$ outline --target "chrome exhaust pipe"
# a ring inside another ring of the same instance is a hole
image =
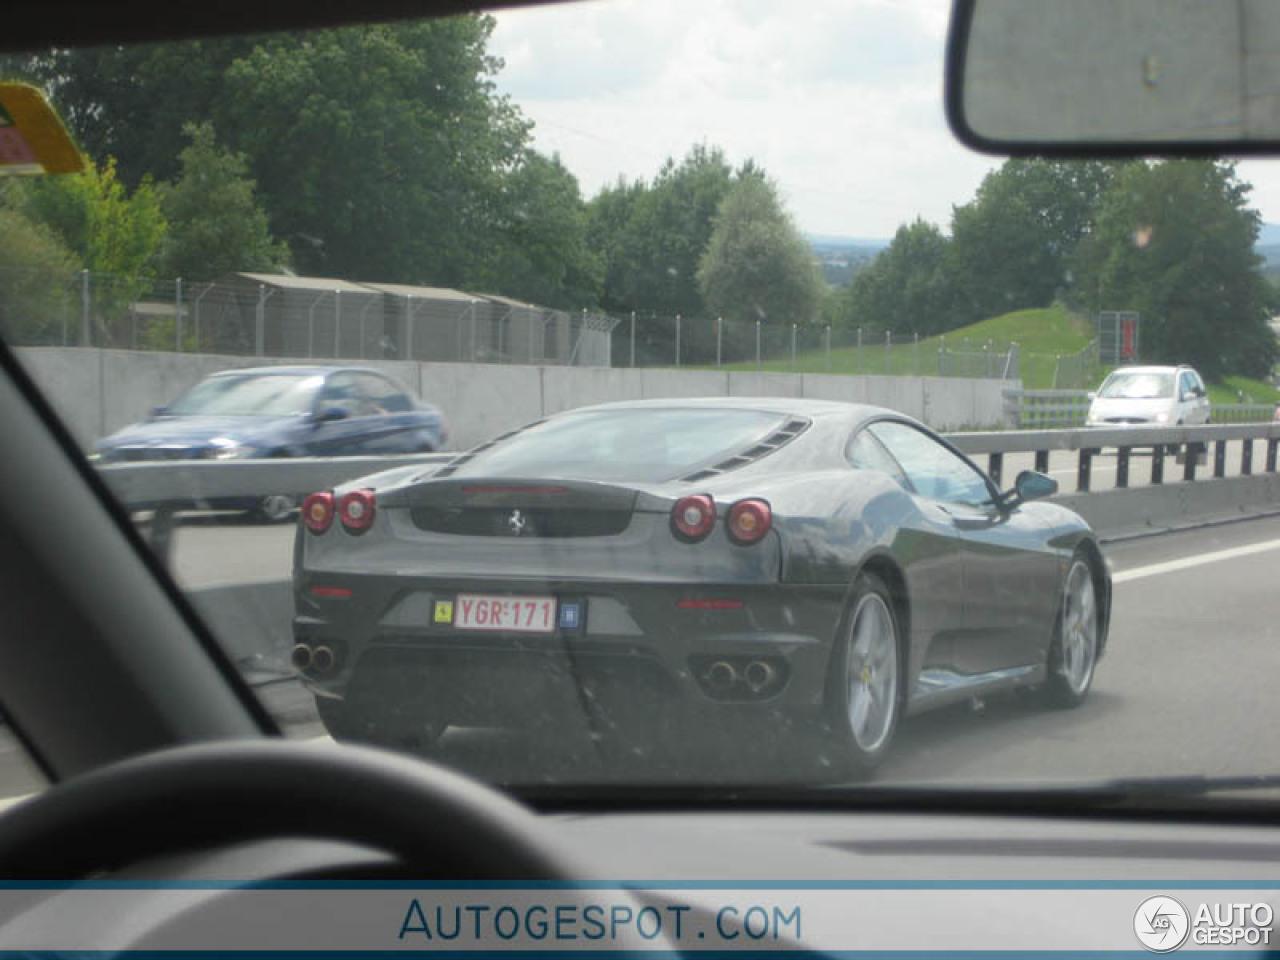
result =
[[[752,693],[758,693],[770,686],[776,676],[776,668],[766,661],[755,660],[748,663],[743,672],[743,680]]]
[[[716,661],[709,667],[706,677],[708,684],[714,689],[720,692],[725,692],[731,689],[737,681],[737,672],[733,665],[726,661]]]
[[[335,665],[336,659],[332,648],[326,645],[317,646],[312,654],[311,665],[314,671],[321,674],[327,673],[331,671]]]
[[[313,655],[311,647],[306,644],[299,643],[295,645],[291,653],[291,663],[298,671],[305,671],[313,664]]]

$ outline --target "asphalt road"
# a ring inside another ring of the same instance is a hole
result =
[[[1280,672],[1280,592],[1275,585],[1280,565],[1280,518],[1266,518],[1117,543],[1106,548],[1117,581],[1111,641],[1088,702],[1076,711],[1048,710],[1028,695],[995,697],[978,707],[964,705],[906,720],[881,775],[883,779],[972,781],[1045,780],[1181,774],[1230,775],[1280,770],[1280,747],[1270,732],[1280,728],[1280,699],[1273,695]],[[579,777],[599,761],[593,744],[581,737],[532,731],[519,734],[451,731],[442,745],[442,758],[484,775],[518,776],[519,770]],[[293,737],[322,736],[306,695],[290,682],[261,688]],[[253,527],[252,534],[288,555],[288,530]],[[206,542],[194,529],[190,544]],[[207,535],[225,528],[197,528]]]
[[[1111,641],[1087,703],[1075,710],[1048,710],[1027,694],[993,697],[979,707],[967,704],[905,720],[879,778],[884,781],[1018,782],[1200,774],[1213,776],[1280,772],[1280,746],[1272,732],[1280,728],[1280,700],[1274,693],[1280,673],[1280,593],[1275,582],[1280,563],[1280,518],[1267,518],[1113,544],[1106,550],[1117,580]],[[669,771],[638,756],[634,765],[604,756],[582,729],[449,732],[438,747],[438,759],[479,775],[510,780],[627,777],[661,780]],[[223,562],[212,545],[230,538],[264,552],[248,565],[271,572],[277,552],[288,567],[289,527],[185,526],[179,536],[180,571]],[[325,738],[308,695],[290,680],[257,688],[290,737],[323,743]],[[0,735],[0,796],[25,793],[37,788],[41,780],[14,743]],[[744,731],[743,757],[762,764],[761,733]],[[246,569],[246,549],[237,551],[241,573]],[[714,767],[699,764],[689,775],[705,774]]]

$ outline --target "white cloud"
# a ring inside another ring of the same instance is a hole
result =
[[[942,110],[942,69],[949,0],[802,0],[600,0],[499,12],[491,48],[507,62],[497,82],[534,122],[538,149],[559,153],[588,196],[619,177],[650,179],[666,156],[682,156],[699,141],[722,147],[733,163],[755,158],[778,181],[801,228],[812,233],[888,237],[901,224],[919,216],[946,227],[952,206],[969,201],[983,176],[1000,161],[961,148],[947,128]],[[1280,161],[1251,161],[1240,166],[1241,176],[1255,184],[1252,200],[1267,221],[1280,222]]]
[[[817,233],[889,237],[899,224],[921,216],[945,225],[952,205],[966,201],[993,162],[959,148],[947,131],[941,108],[941,59],[948,3],[906,4],[884,0],[808,0],[797,5],[760,0],[611,0],[500,13],[492,47],[507,63],[498,83],[534,121],[538,148],[559,152],[588,195],[620,176],[648,179],[667,156],[681,156],[698,141],[723,147],[735,163],[754,157],[778,180],[802,229]]]

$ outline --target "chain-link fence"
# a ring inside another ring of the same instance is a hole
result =
[[[902,375],[1012,379],[1020,377],[1018,345],[887,333],[805,324],[738,323],[722,320],[635,313],[614,319],[612,343],[613,366],[684,367],[781,372]]]
[[[1094,340],[1078,353],[1066,356],[1060,356],[1056,358],[1052,387],[1056,389],[1080,389],[1093,386],[1101,376],[1101,367],[1099,362],[1098,341]]]
[[[86,271],[64,276],[0,267],[0,333],[11,345],[58,345],[319,359],[372,359],[594,365],[609,366],[613,319],[596,313],[552,310],[502,297],[446,289],[259,274],[234,274],[211,283],[190,283],[179,279],[141,283]]]
[[[0,332],[10,344],[83,346],[307,359],[368,359],[641,367],[677,367],[818,373],[1018,379],[1021,365],[1017,345],[804,324],[748,323],[693,317],[553,310],[495,295],[440,288],[250,273],[231,274],[209,284],[177,279],[140,283],[88,272],[59,276],[0,268]]]

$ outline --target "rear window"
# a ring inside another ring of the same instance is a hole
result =
[[[667,408],[663,407],[580,412],[554,418],[520,432],[473,457],[456,471],[456,475],[511,476],[560,476],[603,481],[659,482],[676,478],[746,449],[781,427],[789,419],[782,413],[736,409]]]

